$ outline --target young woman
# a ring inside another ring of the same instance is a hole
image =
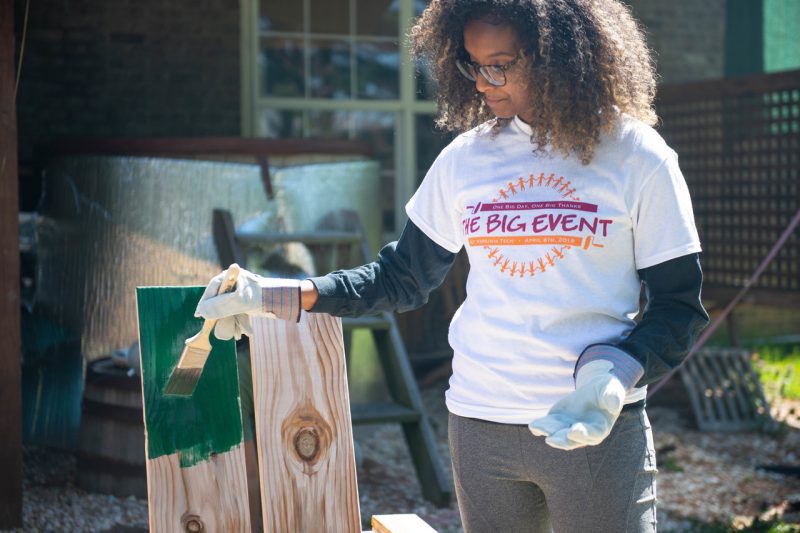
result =
[[[466,248],[470,263],[466,300],[451,322],[449,339],[454,352],[453,373],[445,399],[450,412],[449,435],[456,492],[466,532],[650,532],[656,530],[655,458],[651,431],[644,407],[646,386],[679,364],[708,318],[700,302],[699,244],[688,191],[675,154],[653,129],[654,73],[650,54],[628,8],[616,0],[433,0],[412,30],[414,55],[428,64],[438,85],[439,126],[462,132],[438,157],[406,208],[409,220],[398,241],[385,246],[374,263],[302,281],[267,279],[243,271],[236,292],[213,298],[221,278],[214,278],[198,308],[199,316],[222,318],[216,333],[225,338],[249,332],[249,314],[268,313],[284,319],[298,319],[300,309],[346,316],[381,310],[408,310],[424,304],[430,291],[440,284],[460,248]],[[638,323],[640,285],[645,284],[647,304]]]

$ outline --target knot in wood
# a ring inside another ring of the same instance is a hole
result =
[[[204,531],[204,524],[202,520],[199,516],[190,514],[191,515],[185,515],[182,519],[182,524],[185,531],[189,533],[200,533]]]
[[[295,435],[294,443],[295,449],[301,458],[306,461],[312,461],[318,455],[320,447],[320,438],[315,430],[308,428],[304,428]]]

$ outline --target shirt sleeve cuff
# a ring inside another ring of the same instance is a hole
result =
[[[610,361],[613,365],[611,371],[623,384],[628,391],[644,376],[644,368],[636,359],[626,352],[621,349],[609,344],[594,344],[587,347],[581,354],[576,362],[574,375],[576,376],[581,367],[592,361],[601,360]]]
[[[334,298],[337,294],[337,284],[334,278],[329,275],[324,276],[308,278],[314,285],[317,289],[318,297],[314,305],[308,312],[333,314],[336,307],[336,302]]]

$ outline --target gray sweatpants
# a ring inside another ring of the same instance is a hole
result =
[[[449,414],[449,439],[457,498],[465,533],[496,533],[503,532],[526,533],[650,533],[656,531],[656,463],[651,427],[643,406],[623,410],[611,433],[601,444],[568,451],[559,450],[546,445],[544,437],[534,437],[526,426],[493,423]]]

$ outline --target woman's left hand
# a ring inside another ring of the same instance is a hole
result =
[[[533,421],[528,426],[534,436],[545,436],[547,444],[557,449],[570,450],[589,445],[596,445],[603,441],[610,433],[614,423],[620,414],[626,395],[626,388],[617,376],[611,372],[614,366],[610,361],[594,360],[582,366],[576,375],[576,390],[555,403],[546,416]]]

